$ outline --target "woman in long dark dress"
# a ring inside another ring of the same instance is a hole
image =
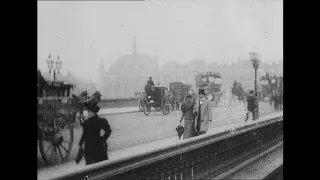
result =
[[[195,100],[193,96],[189,95],[188,95],[185,100],[182,104],[181,106],[182,114],[182,119],[184,119],[184,121],[185,127],[184,125],[183,139],[187,139],[196,136],[195,127],[195,117],[193,113],[193,109],[195,104]]]
[[[106,119],[98,117],[97,112],[99,111],[99,107],[95,104],[88,107],[88,114],[89,118],[83,123],[83,131],[79,144],[79,148],[82,148],[83,143],[84,145],[84,152],[83,150],[85,160],[87,165],[95,163],[106,160],[108,160],[107,149],[107,144],[106,142],[109,137],[111,133],[111,129]],[[100,134],[101,129],[102,130],[104,131],[104,135],[102,137]]]

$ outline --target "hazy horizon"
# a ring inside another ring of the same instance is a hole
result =
[[[50,52],[54,58],[58,53],[63,64],[62,72],[65,73],[69,70],[82,79],[88,79],[96,81],[98,76],[98,69],[102,57],[106,68],[115,62],[120,55],[132,54],[132,41],[134,36],[136,37],[138,53],[158,56],[160,66],[168,62],[186,63],[198,59],[204,59],[207,63],[214,62],[221,63],[249,59],[249,51],[262,53],[262,62],[269,63],[283,59],[283,18],[282,1],[256,1],[248,0],[238,1],[230,0],[226,1],[218,0],[216,1],[186,1],[172,2],[106,1],[58,1],[54,2],[46,1],[38,1],[38,68],[43,71],[47,70],[46,60]]]

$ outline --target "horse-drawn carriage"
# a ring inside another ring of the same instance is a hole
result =
[[[70,90],[74,87],[70,84],[65,84],[61,82],[46,82],[38,86],[38,133],[39,147],[41,155],[43,159],[46,163],[51,163],[64,161],[68,156],[71,151],[73,143],[73,123],[70,117],[70,113],[72,108],[69,100]]]
[[[153,107],[157,110],[155,111],[162,111],[163,114],[166,115],[170,113],[169,105],[169,101],[168,97],[165,92],[166,88],[167,87],[157,87],[146,85],[145,88],[145,92],[140,95],[138,102],[140,111],[144,112],[145,115],[149,115],[151,112],[151,107]]]
[[[74,137],[74,129],[73,125],[77,123],[76,116],[78,114],[80,124],[82,124],[84,120],[83,110],[85,109],[86,105],[99,102],[101,98],[101,94],[97,91],[89,98],[86,92],[81,93],[80,96],[72,95],[70,98],[71,90],[75,87],[71,84],[65,84],[62,82],[55,81],[51,82],[46,81],[40,74],[38,84],[38,121],[37,119],[39,148],[42,159],[48,164],[57,163],[61,162],[67,159],[72,149]]]

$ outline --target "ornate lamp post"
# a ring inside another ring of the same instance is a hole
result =
[[[250,52],[251,62],[253,63],[253,67],[255,71],[255,79],[254,83],[255,93],[257,101],[257,111],[256,113],[258,119],[259,109],[258,98],[257,94],[258,96],[257,91],[257,71],[259,67],[260,61],[258,59],[258,53],[256,53]]]
[[[59,54],[57,57],[57,61],[55,62],[56,64],[56,69],[58,74],[60,74],[60,70],[62,66],[62,63],[59,57]]]
[[[51,72],[53,69],[54,62],[51,57],[51,55],[50,53],[47,61],[50,77],[50,80],[52,80],[51,76]]]
[[[51,76],[52,70],[53,72],[53,82],[57,81],[56,80],[56,71],[59,75],[59,72],[62,66],[62,63],[59,57],[59,54],[58,56],[56,61],[55,61],[51,58],[51,54],[50,53],[47,61],[47,62],[49,70],[50,78]],[[54,65],[55,63],[55,67]]]

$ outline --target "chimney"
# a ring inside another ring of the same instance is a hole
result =
[[[133,55],[135,56],[137,53],[137,46],[136,48],[137,44],[136,46],[136,39],[134,35],[133,42]]]

